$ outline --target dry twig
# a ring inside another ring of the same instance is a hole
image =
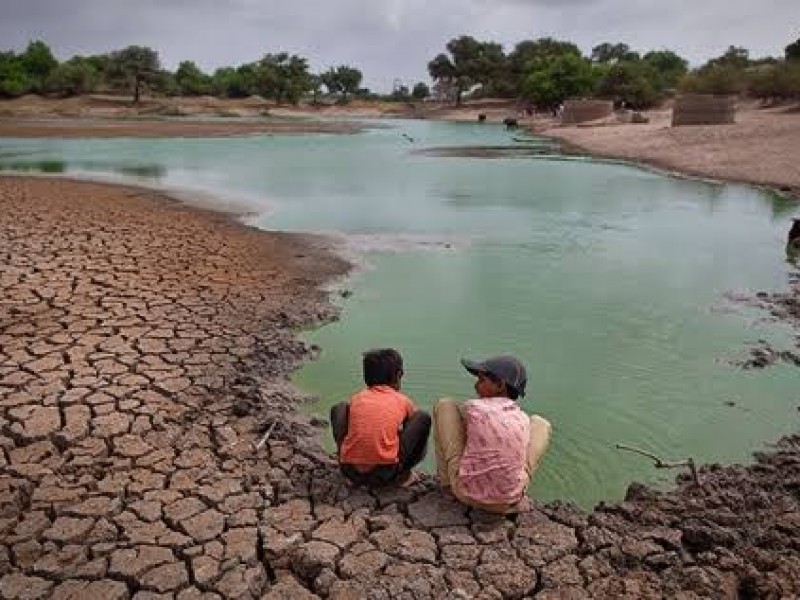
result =
[[[652,459],[656,468],[673,468],[688,467],[691,473],[694,482],[698,487],[702,487],[699,478],[694,460],[691,458],[681,461],[665,461],[648,451],[623,444],[617,443],[616,448],[621,450],[625,450],[640,454]]]

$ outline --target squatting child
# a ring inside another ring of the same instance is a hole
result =
[[[400,392],[403,369],[402,357],[396,350],[388,348],[367,351],[363,356],[363,376],[366,387],[352,396],[349,401],[338,404],[331,409],[330,417],[333,435],[337,445],[339,462],[342,473],[355,484],[375,487],[393,484],[408,485],[414,481],[415,475],[412,470],[425,456],[431,424],[430,415],[416,408],[409,398]]]
[[[442,485],[450,488],[455,497],[465,504],[491,512],[500,513],[515,512],[525,495],[527,487],[549,442],[551,430],[550,422],[536,415],[528,417],[515,401],[524,395],[527,381],[525,369],[520,361],[510,356],[496,356],[480,362],[461,360],[463,366],[476,377],[475,388],[478,398],[464,402],[459,406],[453,399],[441,399],[433,409],[434,433],[438,476]]]

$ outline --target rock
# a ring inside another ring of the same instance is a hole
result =
[[[292,567],[293,571],[306,581],[313,581],[324,568],[335,569],[335,561],[339,553],[339,549],[334,545],[326,542],[318,541],[313,541],[302,544],[293,550],[292,557]]]
[[[224,515],[213,509],[208,509],[196,515],[181,522],[180,525],[186,534],[193,538],[196,542],[200,543],[217,538],[222,532],[224,528]]]
[[[467,508],[452,497],[446,497],[437,491],[426,495],[416,502],[408,505],[408,513],[415,525],[424,528],[443,527],[463,525],[468,525],[470,521],[466,514]]]
[[[53,583],[38,577],[31,577],[18,573],[8,573],[0,579],[0,596],[5,600],[33,600],[47,597],[51,588],[53,587]]]
[[[188,576],[184,563],[171,563],[156,567],[149,571],[139,578],[140,583],[143,588],[153,590],[162,593],[177,589],[188,583]]]

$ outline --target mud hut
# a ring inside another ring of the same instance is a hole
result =
[[[723,95],[684,94],[676,98],[672,116],[672,126],[693,125],[724,124],[734,123],[735,111],[735,97],[731,95]]]
[[[561,119],[562,124],[573,124],[596,120],[607,117],[612,114],[613,104],[611,101],[601,100],[567,100],[564,103]]]

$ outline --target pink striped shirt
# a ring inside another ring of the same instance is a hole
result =
[[[462,408],[462,415],[465,425],[465,447],[459,469],[459,480],[463,493],[470,498],[481,503],[494,504],[514,503],[520,500],[528,483],[527,471],[525,467],[527,449],[530,433],[530,419],[513,400],[506,398],[484,398],[467,401]]]

